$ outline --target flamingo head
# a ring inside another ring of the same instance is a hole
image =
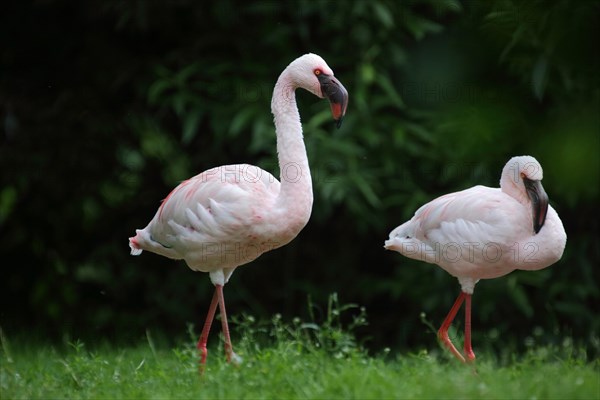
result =
[[[348,92],[338,79],[334,78],[334,73],[324,60],[320,56],[310,53],[302,56],[292,62],[288,68],[291,70],[293,81],[298,87],[301,87],[321,98],[327,98],[330,103],[332,115],[337,124],[338,129],[340,127],[347,108],[348,100]]]
[[[536,234],[540,231],[544,224],[546,219],[549,201],[548,196],[543,187],[541,182],[543,177],[543,170],[540,164],[534,157],[528,156],[521,156],[517,157],[513,157],[505,166],[501,180],[501,186],[504,187],[508,185],[516,187],[517,191],[525,194],[528,201],[532,206],[533,229]]]

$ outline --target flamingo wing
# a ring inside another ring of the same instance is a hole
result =
[[[235,263],[233,256],[229,261],[219,259],[225,250],[234,253],[240,246],[260,239],[264,222],[263,214],[272,206],[279,191],[279,182],[268,172],[253,166],[244,164],[219,167],[208,170],[181,183],[165,198],[151,222],[142,230],[138,230],[136,236],[129,241],[133,254],[138,254],[145,249],[175,259],[185,259],[191,268],[208,272],[218,268],[234,267],[244,262]],[[247,263],[246,256],[243,261]]]
[[[476,186],[469,189],[449,194],[436,199],[417,210],[413,219],[414,231],[413,235],[420,240],[435,243],[460,243],[473,242],[486,243],[491,242],[505,244],[512,239],[519,236],[524,237],[530,235],[527,219],[527,209],[515,200],[498,189],[481,186]]]
[[[499,189],[482,186],[476,186],[469,189],[441,196],[418,209],[412,219],[393,230],[386,244],[386,248],[398,251],[408,257],[444,266],[446,263],[445,269],[464,268],[484,264],[486,260],[482,260],[482,249],[492,246],[500,251],[504,251],[515,245],[515,240],[531,236],[529,218],[525,207]],[[459,252],[459,258],[445,252],[449,249]]]

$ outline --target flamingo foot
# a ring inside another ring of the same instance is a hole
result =
[[[202,338],[198,343],[197,348],[200,354],[199,367],[199,372],[202,376],[205,370],[206,361],[208,353],[206,342],[202,343]]]
[[[207,343],[210,330],[218,302],[218,298],[217,291],[215,290],[204,325],[203,329],[197,344],[197,348],[200,354],[199,367],[199,371],[200,375],[203,375],[205,369],[206,361],[208,353],[207,347]]]
[[[466,293],[461,292],[457,298],[455,302],[442,324],[442,325],[438,331],[438,338],[451,353],[462,362],[465,363],[465,359],[463,355],[458,351],[450,339],[448,335],[448,330],[457,313],[466,297]]]
[[[237,367],[242,366],[240,365],[244,362],[243,361],[242,357],[241,357],[231,350],[226,356],[227,362]]]
[[[476,357],[472,349],[469,349],[465,348],[466,363],[474,363],[476,358]]]
[[[438,338],[447,349],[458,359],[463,363],[467,362],[466,361],[465,358],[456,348],[452,342],[448,335],[447,329],[445,330],[444,331],[443,328],[438,331]]]
[[[200,364],[206,364],[206,361],[208,352],[207,347],[205,342],[202,346],[202,344],[198,343],[197,348],[200,354]]]

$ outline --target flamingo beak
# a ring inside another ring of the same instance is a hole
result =
[[[524,176],[523,180],[527,193],[532,205],[533,219],[533,227],[536,234],[539,232],[544,225],[547,213],[549,200],[548,196],[539,180],[531,180],[525,177]]]
[[[348,92],[340,82],[333,76],[322,73],[316,78],[318,78],[323,96],[328,98],[331,107],[331,111],[337,127],[340,128],[342,123],[343,118],[346,112],[348,101]]]

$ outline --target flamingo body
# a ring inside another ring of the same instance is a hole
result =
[[[181,183],[166,198],[147,227],[136,231],[136,236],[129,241],[133,254],[138,254],[144,249],[174,259],[184,259],[191,269],[204,272],[212,272],[223,270],[226,281],[236,267],[252,261],[265,252],[286,245],[300,232],[310,217],[312,201],[312,190],[304,193],[303,206],[286,213],[275,206],[281,187],[280,182],[269,172],[248,164],[239,164],[212,168]]]
[[[407,257],[436,264],[471,287],[465,287],[465,291],[471,293],[475,282],[481,279],[496,278],[507,274],[516,269],[527,270],[535,270],[549,266],[561,258],[566,242],[566,234],[556,211],[549,205],[545,227],[536,235],[532,234],[530,223],[532,218],[530,210],[512,197],[499,189],[482,186],[476,186],[472,188],[442,196],[421,207],[412,219],[392,231],[386,245],[387,249],[396,250]]]
[[[442,196],[419,208],[412,219],[394,229],[385,243],[385,248],[397,251],[407,257],[436,264],[458,279],[463,293],[469,297],[459,297],[458,304],[449,315],[455,314],[463,299],[467,299],[470,314],[470,296],[473,292],[475,284],[481,279],[497,278],[517,269],[526,270],[537,270],[550,266],[561,258],[566,244],[566,233],[557,212],[548,204],[547,196],[541,185],[543,174],[541,166],[532,156],[512,157],[503,169],[499,188],[479,186]],[[447,321],[449,326],[453,316]]]

